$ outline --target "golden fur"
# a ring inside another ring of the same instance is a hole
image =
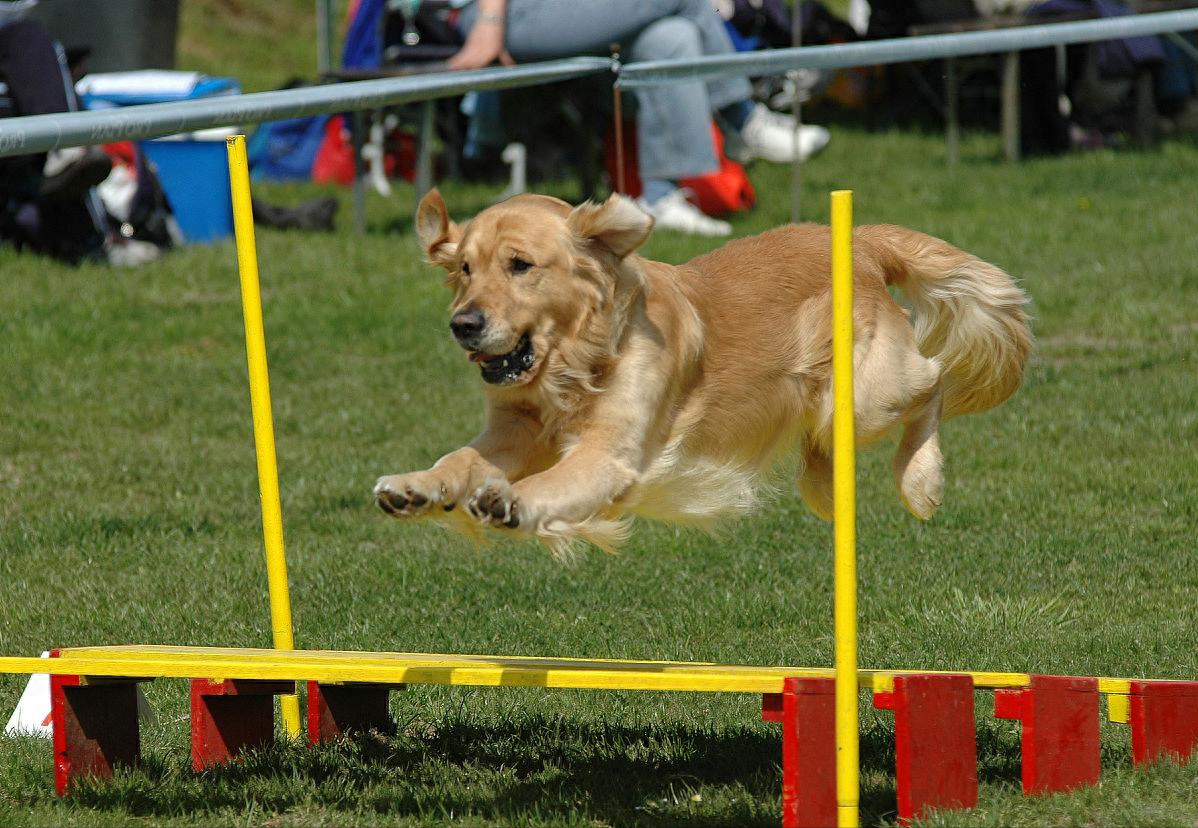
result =
[[[801,458],[797,487],[815,515],[831,519],[830,235],[827,226],[791,225],[730,243],[680,266],[646,260],[634,253],[650,235],[653,220],[622,196],[574,208],[554,198],[522,195],[485,210],[462,227],[451,222],[440,194],[433,190],[420,204],[416,228],[430,262],[448,271],[455,333],[488,378],[486,424],[478,437],[424,471],[382,477],[374,489],[380,507],[399,518],[426,516],[455,520],[468,529],[488,525],[543,539],[560,552],[580,538],[610,549],[623,538],[630,515],[699,524],[752,510],[773,460],[788,450]],[[901,500],[914,515],[928,520],[940,505],[944,483],[937,429],[942,418],[993,408],[1017,390],[1032,342],[1024,309],[1026,296],[1003,271],[936,238],[894,225],[872,225],[854,230],[855,415],[858,441],[864,445],[902,428],[893,468]],[[895,303],[886,285],[900,286],[913,307],[909,313]],[[523,355],[528,368],[508,368]]]

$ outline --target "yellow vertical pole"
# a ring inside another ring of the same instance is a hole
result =
[[[227,148],[235,234],[241,285],[249,380],[261,503],[273,639],[275,649],[292,650],[294,646],[272,415],[247,155],[244,135],[237,135],[227,138]],[[297,695],[284,695],[280,700],[283,722],[288,733],[294,737],[300,735],[300,718]]]
[[[859,824],[859,694],[857,668],[857,579],[855,523],[855,449],[853,375],[853,313],[852,192],[842,190],[831,193],[832,262],[833,428],[835,588],[834,626],[835,642],[835,709],[838,824],[841,828],[856,828]]]

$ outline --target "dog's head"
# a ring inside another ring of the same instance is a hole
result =
[[[447,270],[447,284],[454,292],[450,325],[454,338],[480,368],[482,378],[492,385],[513,386],[531,384],[548,371],[589,373],[593,362],[614,350],[630,301],[642,288],[642,270],[628,257],[648,239],[654,220],[626,198],[614,195],[601,204],[588,203],[575,208],[555,198],[522,194],[485,210],[461,227],[450,220],[442,196],[434,189],[421,200],[416,217],[417,234],[430,262]]]

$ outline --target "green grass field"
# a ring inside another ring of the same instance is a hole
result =
[[[862,456],[859,487],[861,663],[873,666],[1198,678],[1198,564],[1193,556],[1198,452],[1194,354],[1198,351],[1198,246],[1191,225],[1198,146],[1172,142],[1149,154],[1105,152],[1003,166],[993,137],[970,137],[960,168],[946,170],[939,137],[839,129],[803,181],[811,219],[825,220],[829,189],[854,188],[858,222],[901,222],[949,239],[1017,274],[1033,298],[1038,351],[1023,390],[997,411],[950,422],[943,434],[949,477],[944,510],[927,526],[910,519],[893,493],[886,447]],[[355,239],[346,214],[336,235],[258,234],[297,640],[302,647],[589,656],[822,665],[831,663],[831,533],[787,490],[756,517],[727,527],[718,537],[644,524],[618,556],[592,551],[565,567],[533,543],[477,548],[434,527],[402,525],[375,509],[369,493],[376,475],[424,466],[470,437],[480,422],[481,383],[447,334],[442,278],[423,264],[408,225],[411,195],[370,201],[370,233]],[[230,243],[183,249],[140,271],[69,267],[0,250],[0,654],[25,656],[55,646],[132,642],[264,646],[270,637],[235,257]],[[160,722],[143,730],[145,766],[59,802],[52,793],[50,745],[37,739],[0,741],[0,822],[16,825],[774,825],[779,817],[779,731],[759,721],[758,697],[414,688],[393,700],[400,736],[314,750],[283,746],[231,768],[195,776],[188,769],[185,683],[161,680],[146,687]],[[993,719],[979,696],[980,808],[934,818],[933,825],[1194,825],[1198,815],[1198,766],[1131,769],[1125,729],[1105,724],[1103,785],[1072,795],[1027,801],[1018,792],[1018,725]],[[890,717],[863,706],[864,816],[870,825],[894,821]],[[741,235],[787,220],[789,171],[758,164],[759,208],[735,221]],[[661,233],[648,244],[649,256],[680,262],[714,243]],[[484,207],[494,189],[450,184],[444,189],[456,216]],[[1,677],[0,711],[10,711],[26,679]],[[282,202],[310,191],[262,187],[260,192]]]
[[[1198,244],[1190,228],[1198,146],[1173,142],[1152,153],[1102,153],[1002,166],[995,137],[969,137],[959,169],[946,170],[939,137],[835,129],[831,147],[805,170],[804,197],[811,219],[825,220],[828,190],[855,188],[857,220],[899,222],[939,235],[1011,270],[1033,295],[1038,352],[1023,391],[998,411],[949,423],[943,436],[949,474],[945,508],[931,525],[916,525],[893,495],[886,448],[866,453],[859,464],[861,659],[866,665],[1198,678],[1194,556],[1198,316]],[[335,236],[258,232],[297,642],[304,647],[831,664],[831,534],[787,489],[757,517],[729,526],[717,537],[643,524],[618,557],[592,551],[564,567],[533,543],[478,549],[433,527],[398,525],[373,507],[369,490],[378,474],[421,467],[471,436],[479,424],[480,382],[447,334],[442,279],[423,264],[409,229],[410,193],[371,201],[368,237],[353,237],[347,208]],[[47,647],[126,642],[265,646],[270,637],[237,278],[231,244],[184,249],[143,270],[74,269],[0,249],[0,655],[36,654]],[[234,767],[195,776],[188,769],[185,683],[161,680],[146,687],[160,722],[143,728],[144,767],[54,798],[48,742],[0,739],[0,823],[16,825],[777,825],[780,797],[779,728],[759,722],[759,699],[734,696],[414,688],[392,699],[399,736],[313,750],[283,745]],[[1103,785],[1071,795],[1029,801],[1018,792],[1018,724],[993,720],[979,695],[980,808],[928,819],[934,825],[1196,825],[1198,774],[1192,766],[1131,769],[1125,729],[1105,724]],[[181,5],[180,66],[239,77],[247,90],[268,89],[316,69],[311,0],[189,0]],[[865,824],[894,823],[892,720],[862,705]],[[761,203],[735,224],[741,236],[787,220],[789,171],[761,164],[751,170]],[[663,234],[650,241],[648,256],[682,262],[713,243]],[[497,188],[446,185],[456,216],[485,207]],[[26,678],[0,676],[0,714],[12,709]],[[277,202],[312,194],[311,188],[258,188]]]

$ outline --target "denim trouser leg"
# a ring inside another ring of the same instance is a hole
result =
[[[584,54],[606,54],[611,43],[621,43],[626,61],[639,61],[731,53],[733,48],[723,25],[708,0],[509,0],[506,46],[517,61],[535,61]],[[722,78],[709,83],[685,82],[637,90],[639,170],[643,178],[675,179],[709,172],[717,168],[711,137],[711,111],[750,97],[751,88],[744,78]],[[477,15],[474,3],[463,9],[462,30],[469,30]]]
[[[718,166],[711,134],[711,105],[703,82],[686,82],[637,89],[637,143],[639,171],[642,179],[678,179],[713,171]],[[702,54],[698,27],[689,20],[679,17],[664,17],[648,26],[637,36],[627,54],[630,61],[696,57]]]

